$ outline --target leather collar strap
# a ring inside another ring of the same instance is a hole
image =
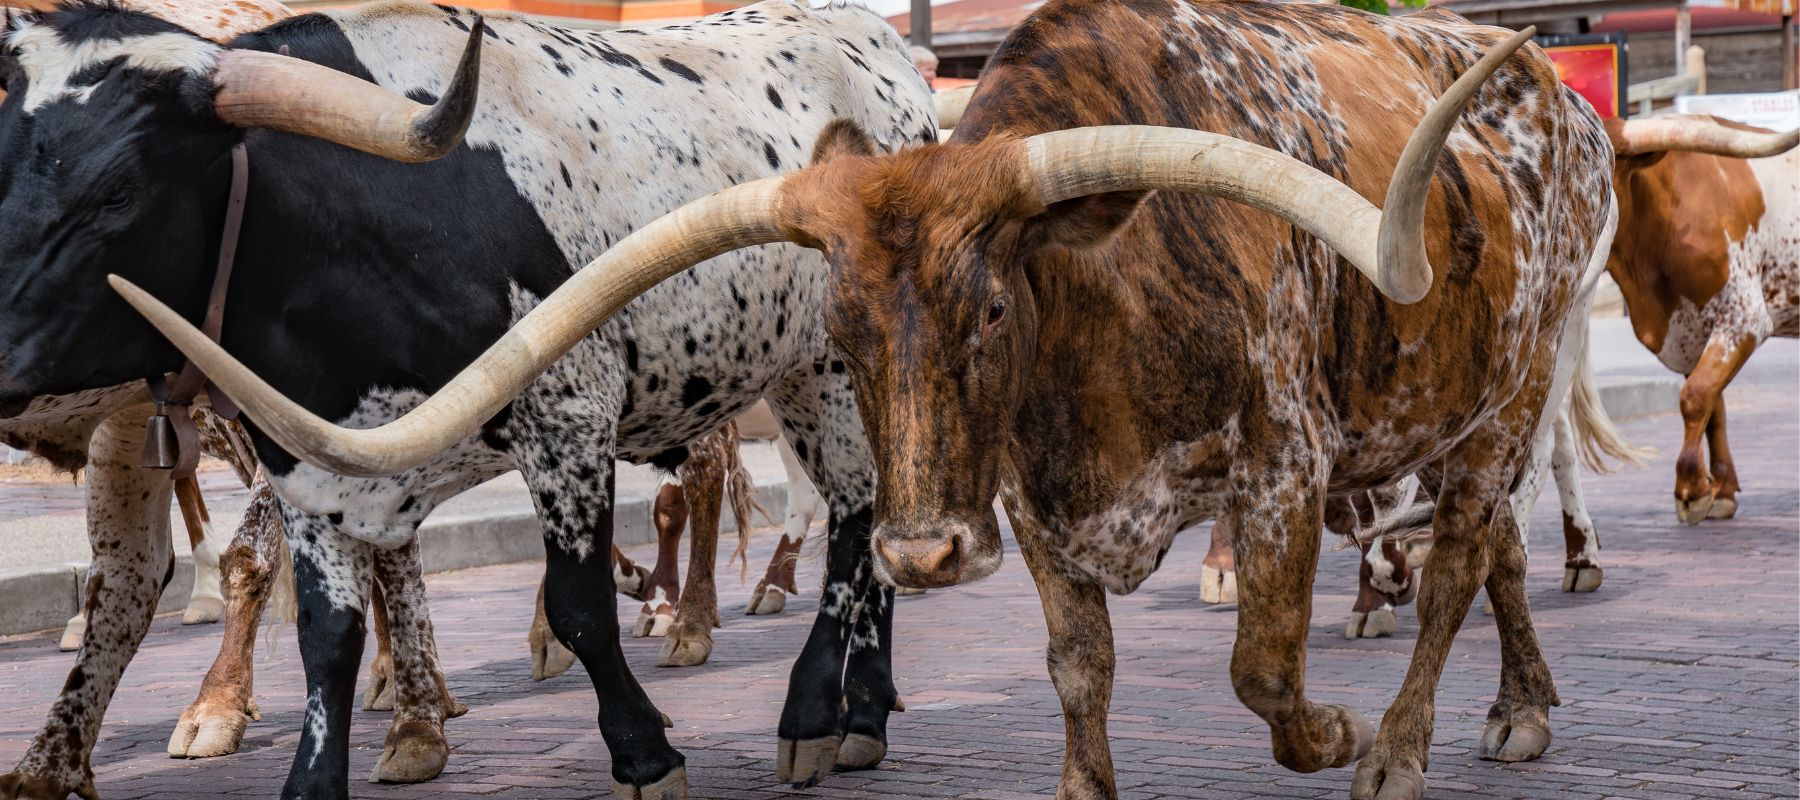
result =
[[[207,390],[214,413],[227,420],[234,419],[238,413],[236,406],[210,383],[195,364],[187,361],[171,387],[160,374],[146,380],[157,409],[147,424],[142,464],[144,468],[174,470],[173,477],[183,478],[193,475],[199,459],[198,433],[189,408],[203,387]],[[220,341],[224,308],[242,225],[247,196],[249,167],[246,147],[240,143],[231,150],[232,178],[217,266],[201,330],[215,342]],[[177,413],[172,416],[167,413],[171,405]]]

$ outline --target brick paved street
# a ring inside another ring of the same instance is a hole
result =
[[[1746,489],[1738,519],[1691,529],[1675,524],[1669,494],[1680,422],[1670,414],[1631,422],[1627,434],[1662,451],[1651,469],[1588,479],[1588,497],[1604,535],[1606,584],[1597,595],[1563,595],[1554,498],[1539,504],[1530,597],[1564,702],[1552,715],[1556,740],[1542,761],[1508,766],[1480,762],[1472,753],[1497,682],[1498,646],[1490,621],[1472,613],[1441,687],[1430,777],[1433,798],[1793,798],[1796,794],[1800,650],[1796,464],[1797,412],[1791,365],[1777,377],[1733,390],[1732,437]],[[654,668],[659,641],[628,640],[627,655],[654,700],[677,721],[671,737],[687,755],[696,798],[957,797],[1003,800],[1054,793],[1062,738],[1057,700],[1042,666],[1043,619],[1021,561],[1013,551],[999,575],[975,585],[900,601],[895,671],[909,712],[893,717],[891,758],[878,771],[834,776],[817,789],[793,793],[773,783],[774,732],[787,670],[810,621],[811,592],[778,619],[740,615],[747,590],[725,569],[725,620],[711,664],[679,672]],[[1271,765],[1265,728],[1234,699],[1226,673],[1235,613],[1196,602],[1197,571],[1205,537],[1190,533],[1140,592],[1111,601],[1121,653],[1110,728],[1124,797],[1347,797],[1350,769],[1299,776]],[[428,583],[451,687],[473,710],[448,726],[455,752],[444,777],[418,786],[351,785],[358,798],[410,799],[609,797],[608,755],[594,726],[595,701],[580,670],[540,685],[529,682],[524,635],[539,566],[520,564],[433,576]],[[94,761],[105,798],[272,797],[289,762],[300,717],[302,679],[291,636],[258,658],[258,698],[264,713],[238,755],[206,761],[173,761],[163,754],[164,740],[215,651],[218,628],[183,629],[160,618],[111,711]],[[1346,703],[1376,720],[1399,685],[1418,624],[1411,608],[1403,609],[1398,637],[1348,642],[1340,635],[1353,590],[1354,559],[1328,551],[1322,559],[1309,657],[1309,692],[1320,701]],[[46,635],[0,642],[0,766],[16,761],[72,661]],[[380,752],[385,716],[359,711],[354,731],[353,780],[366,775]],[[773,546],[766,534],[757,539],[753,564]],[[802,581],[815,581],[820,567],[808,563]]]

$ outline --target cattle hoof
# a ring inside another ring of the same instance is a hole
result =
[[[557,640],[547,636],[542,642],[533,642],[532,664],[533,662],[532,678],[535,682],[559,676],[568,671],[576,661],[576,655]]]
[[[390,732],[383,752],[369,779],[370,783],[416,783],[430,780],[440,775],[446,765],[449,752],[441,727],[418,721],[408,721],[396,725]]]
[[[1237,584],[1235,570],[1227,571],[1203,564],[1201,569],[1200,590],[1200,598],[1203,603],[1212,604],[1232,604],[1238,601]]]
[[[1711,495],[1698,497],[1692,501],[1676,500],[1676,507],[1677,515],[1681,522],[1690,525],[1696,525],[1708,518],[1715,503],[1715,499]]]
[[[59,642],[59,650],[63,652],[71,652],[79,649],[84,639],[87,622],[85,615],[77,615],[68,621]]]
[[[746,609],[746,615],[773,615],[781,613],[784,609],[787,601],[787,596],[782,588],[775,586],[761,586],[754,592]]]
[[[664,637],[674,622],[674,614],[672,610],[659,610],[653,613],[641,612],[639,618],[632,628],[632,635],[637,638],[656,637]]]
[[[627,576],[623,576],[617,581],[616,590],[621,594],[641,602],[648,602],[650,598],[650,591],[649,570],[637,565],[633,565],[633,573]]]
[[[896,596],[912,596],[923,595],[927,593],[928,589],[913,587],[896,587]]]
[[[392,711],[395,706],[395,687],[393,681],[386,675],[372,675],[368,689],[365,691],[363,709],[370,711]]]
[[[232,754],[240,748],[243,734],[251,720],[250,714],[210,704],[196,703],[183,712],[168,742],[167,753],[172,758],[208,758]]]
[[[183,613],[182,624],[187,625],[214,623],[220,620],[225,612],[223,599],[209,598],[192,598]]]
[[[1425,780],[1421,770],[1413,763],[1401,763],[1391,758],[1368,758],[1358,764],[1350,793],[1352,800],[1422,800],[1425,794]]]
[[[1511,711],[1497,703],[1490,711],[1478,753],[1481,759],[1508,763],[1534,760],[1544,753],[1552,739],[1547,712],[1539,707]]]
[[[835,735],[800,741],[781,739],[778,750],[777,773],[779,782],[789,784],[797,788],[806,788],[817,785],[835,767],[841,739]]]
[[[1718,497],[1714,499],[1713,507],[1707,513],[1707,519],[1729,519],[1734,517],[1738,506],[1737,501],[1733,498]]]
[[[663,778],[649,785],[637,786],[615,783],[614,792],[616,800],[688,800],[688,785],[684,766],[676,768]]]
[[[1562,589],[1566,592],[1586,593],[1596,591],[1603,584],[1603,571],[1601,567],[1594,565],[1592,566],[1566,566]]]
[[[677,625],[668,633],[657,662],[657,667],[691,667],[703,664],[708,660],[713,646],[713,642],[710,633],[703,627],[691,629],[684,625]]]
[[[1383,638],[1393,635],[1397,627],[1397,619],[1392,606],[1384,606],[1367,612],[1352,612],[1345,630],[1345,639],[1369,638]]]
[[[835,763],[835,771],[846,772],[874,769],[885,757],[888,748],[885,743],[874,737],[853,733],[845,737],[839,748]]]
[[[365,690],[363,706],[364,710],[379,711],[392,711],[394,706],[393,664],[391,658],[378,655],[372,662],[369,669],[368,685]]]
[[[69,794],[73,793],[87,800],[100,800],[90,775],[78,788],[68,788],[48,778],[36,777],[16,772],[0,774],[0,800],[65,800]]]
[[[1491,599],[1485,599],[1481,608],[1482,614],[1490,617],[1495,616],[1495,609]]]

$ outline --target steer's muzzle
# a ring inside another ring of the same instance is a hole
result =
[[[939,588],[974,581],[992,574],[1001,564],[1001,552],[997,525],[990,518],[985,525],[972,525],[964,521],[947,520],[924,524],[878,525],[872,535],[873,560],[876,578],[882,582],[909,588]]]

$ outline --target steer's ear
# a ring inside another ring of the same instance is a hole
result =
[[[811,163],[817,165],[839,157],[866,157],[875,155],[874,142],[862,128],[850,120],[840,119],[828,124],[821,132],[815,144]]]
[[[1026,223],[1026,241],[1041,246],[1057,246],[1072,249],[1081,249],[1099,246],[1108,242],[1129,223],[1149,192],[1116,192],[1075,198],[1050,205],[1041,213],[1028,219]]]

